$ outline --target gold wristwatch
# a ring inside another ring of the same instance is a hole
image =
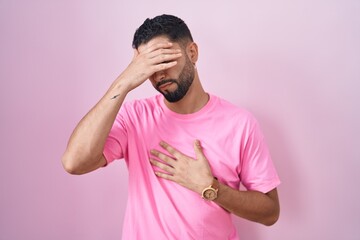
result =
[[[214,177],[213,182],[209,187],[205,188],[202,192],[202,198],[206,200],[212,201],[216,199],[218,194],[219,184],[219,183],[216,177],[215,179]]]

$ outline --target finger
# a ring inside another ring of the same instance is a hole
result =
[[[173,46],[169,44],[171,43],[165,42],[160,42],[162,43],[158,43],[151,45],[146,45],[143,47],[138,48],[139,53],[142,54],[147,54],[157,50],[158,49],[164,48],[165,49],[169,49]]]
[[[175,169],[174,168],[170,166],[160,162],[154,159],[150,159],[151,164],[161,169],[162,170],[163,170],[168,173],[173,174],[175,173]]]
[[[167,62],[158,64],[153,66],[152,68],[152,72],[156,73],[155,72],[163,71],[170,68],[175,66],[178,62],[176,61],[170,61],[172,62]]]
[[[206,159],[204,153],[203,154],[203,149],[199,140],[195,140],[194,145],[194,152],[195,150],[196,157],[198,160],[202,160]]]
[[[166,54],[159,55],[149,59],[149,61],[150,63],[155,65],[157,64],[161,64],[170,62],[175,61],[181,57],[182,55],[181,51],[180,53]]]
[[[169,42],[158,42],[160,43],[155,43],[145,48],[142,52],[145,53],[149,53],[157,50],[158,49],[163,49],[161,48],[167,49],[171,48],[173,45],[173,43]]]
[[[169,49],[161,48],[147,54],[147,55],[149,58],[153,58],[161,56],[172,55],[181,53],[181,49],[179,48],[173,49]]]
[[[186,156],[179,151],[167,143],[163,141],[161,141],[160,144],[161,148],[162,147],[173,156],[177,159],[183,156]]]
[[[174,175],[173,177],[172,175],[161,172],[156,171],[155,173],[156,175],[157,176],[164,179],[168,180],[175,181]]]
[[[174,166],[176,162],[176,160],[165,154],[153,149],[149,152],[154,156],[155,156],[166,163],[171,166]]]

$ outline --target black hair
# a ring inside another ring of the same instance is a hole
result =
[[[189,41],[193,41],[191,34],[189,29],[183,20],[175,16],[163,14],[155,17],[152,19],[147,18],[144,22],[136,31],[134,35],[132,46],[133,48],[137,49],[141,44],[145,44],[155,37],[161,36],[162,35],[168,37],[170,41],[181,43]]]

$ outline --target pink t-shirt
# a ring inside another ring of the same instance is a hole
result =
[[[105,145],[104,154],[109,163],[116,159],[124,158],[129,169],[129,190],[127,206],[123,229],[123,239],[139,240],[148,239],[167,240],[171,239],[222,240],[230,240],[239,239],[230,214],[214,202],[204,200],[197,194],[171,181],[159,178],[154,173],[154,167],[149,163],[151,149],[164,150],[158,145],[162,139],[186,155],[196,158],[193,146],[195,139],[200,140],[204,153],[210,164],[213,174],[221,182],[236,189],[240,188],[240,182],[249,190],[255,190],[266,193],[278,186],[280,182],[257,122],[249,112],[211,94],[208,103],[198,112],[191,114],[177,114],[166,107],[162,94],[150,98],[124,103],[118,114]]]

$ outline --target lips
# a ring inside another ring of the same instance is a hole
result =
[[[171,82],[167,82],[169,83],[165,83],[159,86],[159,89],[162,90],[166,89],[166,88],[172,84],[174,83]]]

